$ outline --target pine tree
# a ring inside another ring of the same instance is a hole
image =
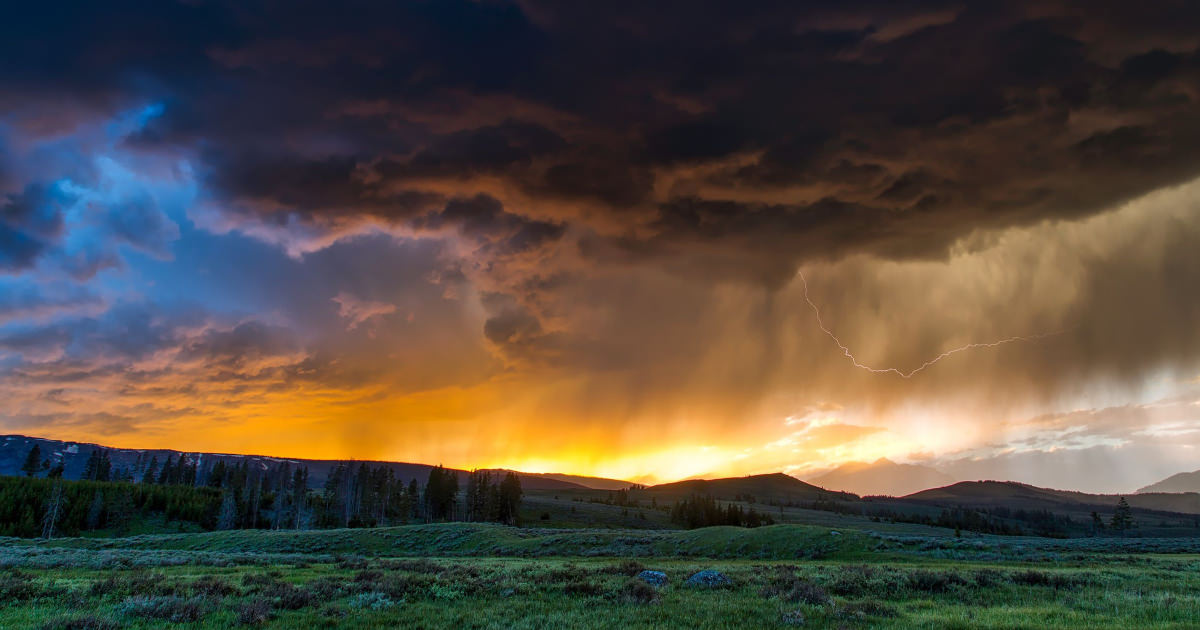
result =
[[[174,467],[174,459],[173,455],[168,455],[168,458],[164,464],[156,482],[160,485],[164,485],[172,483],[172,479]]]
[[[81,478],[84,480],[96,480],[99,462],[99,455],[97,451],[93,449],[90,453]]]
[[[152,456],[149,464],[142,477],[142,483],[153,483],[157,481],[158,464],[156,456]]]
[[[1125,497],[1121,497],[1114,511],[1111,521],[1110,527],[1114,530],[1119,531],[1123,537],[1126,530],[1130,529],[1136,525],[1132,516],[1132,511]]]
[[[504,479],[499,485],[499,512],[497,520],[510,525],[517,525],[519,518],[519,509],[523,494],[519,477],[513,472],[509,470]]]
[[[42,465],[41,450],[36,442],[29,451],[21,469],[25,473],[27,477],[31,477],[41,469]]]

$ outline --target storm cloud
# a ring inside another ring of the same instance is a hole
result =
[[[1200,368],[1196,287],[1200,233],[1200,7],[1170,2],[684,2],[582,4],[456,1],[383,3],[174,2],[22,7],[0,26],[0,358],[13,426],[89,427],[43,395],[88,396],[97,427],[119,416],[132,439],[164,446],[184,409],[194,435],[206,416],[218,417],[256,451],[444,459],[449,465],[513,465],[538,458],[519,438],[566,426],[544,444],[581,471],[672,476],[748,469],[744,453],[769,450],[776,468],[807,469],[851,457],[939,457],[1004,441],[1012,421],[1076,408],[1122,408],[1181,393]],[[1055,335],[954,357],[910,380],[858,370],[817,326],[795,276],[802,268],[832,330],[864,363],[910,369],[952,347],[1022,335]],[[842,438],[791,452],[786,419],[820,405],[835,405]],[[632,445],[657,442],[688,448],[721,445],[729,451],[705,470],[655,469]],[[905,435],[968,426],[931,454]],[[489,422],[511,427],[512,439],[481,447],[475,439]],[[272,426],[298,415],[305,433],[271,444]],[[99,394],[131,390],[146,408]],[[311,395],[307,411],[284,396]],[[903,450],[876,454],[872,439]]]

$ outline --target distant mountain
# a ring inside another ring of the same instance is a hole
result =
[[[1092,494],[1043,488],[1017,482],[999,481],[970,481],[914,493],[901,498],[904,502],[916,502],[938,504],[950,504],[977,507],[1006,507],[1012,509],[1042,509],[1054,511],[1068,510],[1081,511],[1092,508],[1110,510],[1123,495],[1132,507],[1139,509],[1191,514],[1200,514],[1200,493],[1151,493],[1128,495]]]
[[[139,481],[153,458],[160,469],[168,458],[196,461],[201,470],[220,461],[239,464],[244,461],[263,470],[283,462],[308,467],[310,487],[320,488],[332,470],[340,463],[349,460],[318,460],[251,455],[185,452],[166,449],[129,449],[110,447],[95,444],[44,439],[19,435],[0,436],[0,475],[22,475],[20,468],[33,445],[38,443],[43,458],[50,461],[51,465],[60,462],[64,465],[64,477],[68,479],[80,479],[92,450],[103,449],[108,450],[114,471],[123,469],[128,471]],[[557,475],[518,473],[524,490],[560,490],[597,488],[604,489],[628,487],[629,483],[617,480]],[[354,460],[374,467],[385,466],[391,469],[398,478],[405,480],[416,479],[423,484],[433,466],[424,464],[362,460]],[[465,483],[468,471],[451,469],[458,473],[461,483]]]
[[[1175,474],[1163,480],[1139,489],[1135,492],[1139,494],[1148,493],[1167,493],[1200,492],[1200,471],[1194,471]]]
[[[861,495],[875,495],[902,496],[930,488],[945,486],[956,482],[954,478],[931,467],[911,464],[898,464],[884,457],[872,463],[858,462],[845,464],[819,476],[808,479],[809,482],[822,488],[851,492]]]
[[[858,499],[854,495],[826,490],[782,473],[775,473],[743,477],[706,480],[688,480],[651,486],[641,491],[646,496],[661,499],[673,500],[686,497],[693,494],[710,495],[717,499],[728,500],[751,497],[758,502],[776,501],[782,503],[814,501],[820,499]]]

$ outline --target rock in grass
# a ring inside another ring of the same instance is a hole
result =
[[[643,570],[636,575],[637,578],[655,587],[661,587],[666,585],[668,581],[668,577],[664,572],[649,570]]]
[[[712,570],[702,570],[692,575],[686,580],[686,584],[697,587],[714,588],[728,586],[732,584],[731,580],[718,571]]]

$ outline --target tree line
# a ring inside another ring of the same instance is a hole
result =
[[[283,461],[268,466],[246,460],[233,464],[220,459],[202,464],[200,457],[170,455],[161,465],[156,456],[138,460],[131,469],[114,469],[108,449],[94,449],[89,456],[80,481],[62,480],[61,463],[51,466],[35,443],[21,468],[27,477],[0,477],[0,535],[22,536],[75,535],[85,531],[106,530],[120,535],[155,517],[182,530],[187,527],[209,530],[250,528],[289,529],[384,526],[417,522],[460,520],[517,524],[522,496],[519,476],[509,471],[500,479],[493,471],[474,471],[468,477],[465,498],[460,495],[457,473],[439,466],[431,469],[423,487],[416,478],[401,480],[390,466],[340,461],[331,471],[322,488],[310,488],[308,467]]]
[[[754,527],[773,524],[774,520],[770,516],[756,511],[753,507],[743,508],[735,503],[727,503],[724,507],[710,495],[694,495],[689,498],[678,501],[671,507],[670,516],[672,522],[689,529],[722,525],[729,526]]]

